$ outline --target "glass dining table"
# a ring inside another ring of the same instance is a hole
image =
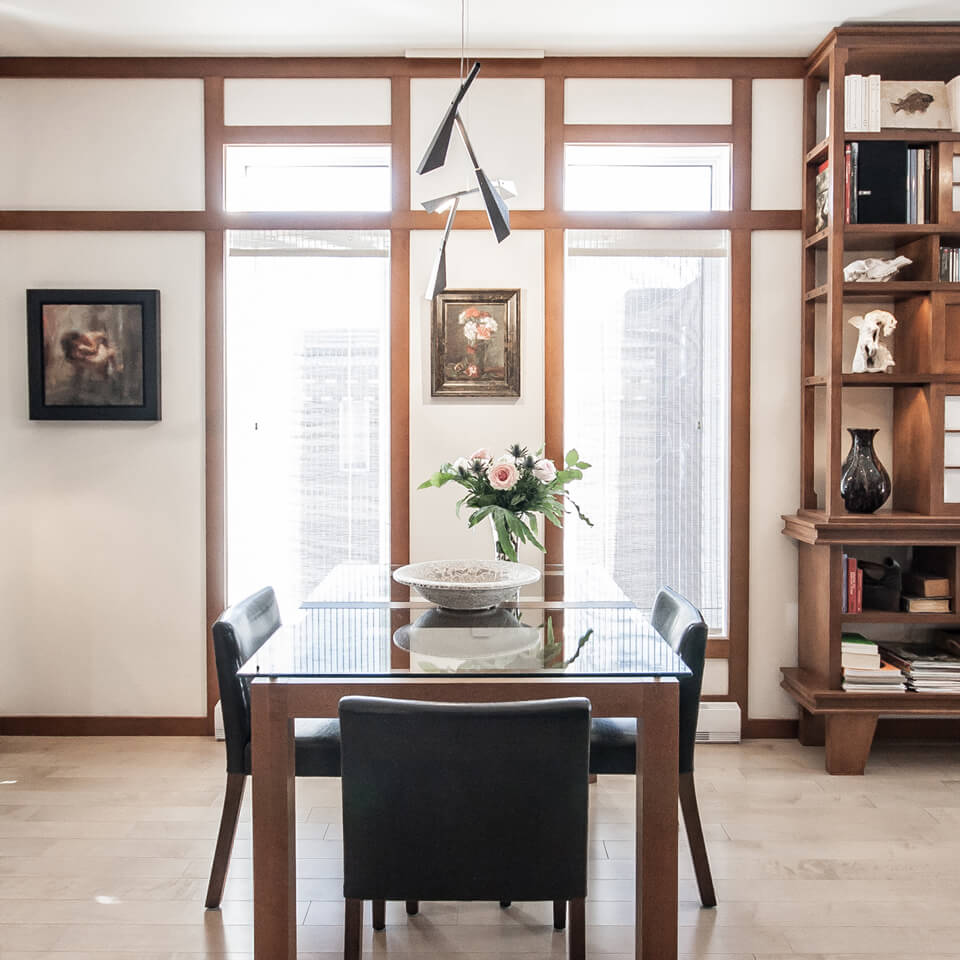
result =
[[[294,718],[335,716],[342,696],[359,695],[451,702],[494,702],[582,696],[589,698],[594,716],[637,718],[635,955],[640,960],[675,960],[677,953],[677,905],[678,679],[690,671],[632,603],[603,572],[547,566],[542,580],[495,608],[479,611],[446,610],[427,603],[391,579],[392,568],[342,564],[335,569],[301,606],[297,620],[280,628],[239,671],[250,682],[253,806],[254,960],[296,960]]]

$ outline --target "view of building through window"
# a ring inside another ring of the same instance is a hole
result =
[[[565,526],[564,562],[603,566],[630,598],[648,610],[660,585],[673,586],[699,606],[713,631],[725,632],[727,621],[729,442],[729,244],[727,232],[617,231],[567,231],[564,324],[564,448],[574,446],[593,467],[577,485],[575,498],[596,526],[572,523]]]
[[[231,231],[227,233],[226,308],[228,598],[233,602],[268,582],[274,585],[287,620],[338,562],[387,563],[389,556],[389,231]]]

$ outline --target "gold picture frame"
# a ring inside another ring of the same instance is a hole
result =
[[[491,397],[520,398],[520,289],[490,289],[485,290],[448,290],[436,295],[432,305],[431,344],[431,396],[438,397],[486,398]]]

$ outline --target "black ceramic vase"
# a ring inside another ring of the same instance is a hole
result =
[[[840,482],[840,492],[848,513],[869,514],[874,512],[887,501],[891,492],[891,480],[886,470],[876,457],[873,446],[873,438],[878,431],[874,429],[847,429],[852,438],[852,445],[844,464]]]

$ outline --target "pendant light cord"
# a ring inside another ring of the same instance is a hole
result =
[[[464,78],[465,46],[465,12],[466,0],[461,0],[461,27],[460,60],[460,80],[462,85]]]

